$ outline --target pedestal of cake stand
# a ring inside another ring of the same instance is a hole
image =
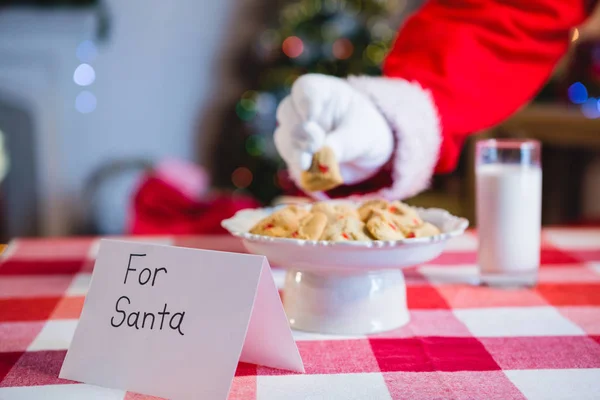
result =
[[[324,268],[322,273],[314,270],[306,271],[291,268],[287,271],[283,296],[283,304],[291,327],[298,330],[339,335],[360,335],[391,330],[405,325],[410,319],[407,305],[404,275],[400,269],[376,270],[361,272],[341,272]]]

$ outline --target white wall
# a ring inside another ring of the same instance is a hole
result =
[[[89,114],[72,113],[73,130],[64,138],[63,148],[71,155],[66,157],[64,167],[67,172],[67,186],[75,198],[84,181],[94,169],[113,158],[126,157],[146,157],[154,159],[171,156],[194,160],[198,154],[196,144],[198,132],[196,125],[203,107],[210,103],[213,96],[218,96],[219,89],[214,79],[214,69],[218,67],[217,58],[224,44],[232,6],[235,0],[217,1],[179,0],[175,2],[158,0],[108,0],[108,5],[111,17],[110,39],[106,44],[100,44],[98,57],[92,64],[96,71],[96,82],[88,88],[97,96],[97,109]],[[78,89],[72,84],[74,91],[68,105],[71,110]]]
[[[110,16],[110,35],[108,41],[98,44],[98,56],[91,64],[96,72],[96,80],[90,87],[82,88],[73,83],[73,72],[80,62],[76,56],[77,44],[89,38],[95,29],[89,12],[78,12],[0,9],[0,82],[28,90],[12,77],[35,66],[49,80],[41,93],[23,93],[24,97],[52,104],[44,111],[52,115],[52,127],[46,123],[48,118],[37,119],[41,157],[52,158],[46,164],[51,166],[51,171],[41,169],[39,186],[49,188],[41,191],[42,213],[50,214],[44,218],[43,234],[69,234],[80,220],[83,207],[81,193],[84,183],[97,168],[114,159],[143,157],[155,160],[165,157],[175,157],[198,161],[198,129],[196,125],[202,115],[202,111],[225,94],[222,84],[214,78],[221,68],[219,57],[235,38],[230,29],[242,5],[239,0],[180,0],[176,1],[150,0],[105,0]],[[97,108],[89,114],[80,114],[74,109],[75,98],[82,89],[92,91],[97,99]],[[207,129],[207,135],[215,132]]]

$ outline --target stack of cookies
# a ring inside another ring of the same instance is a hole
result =
[[[439,229],[433,225],[423,221],[415,210],[406,204],[399,201],[389,202],[380,199],[367,201],[356,208],[348,204],[338,204],[327,202],[316,203],[309,208],[298,206],[289,206],[275,212],[257,223],[249,232],[265,236],[309,240],[344,241],[398,240],[408,238],[432,236],[439,234]]]

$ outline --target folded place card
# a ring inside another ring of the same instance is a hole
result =
[[[266,258],[262,256],[210,251],[110,240],[102,240],[81,317],[60,373],[61,378],[174,399],[226,399],[239,361],[299,372],[305,371],[290,329]]]

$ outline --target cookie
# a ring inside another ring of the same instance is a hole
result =
[[[329,224],[321,237],[321,240],[336,241],[367,241],[372,240],[365,230],[365,225],[360,219],[350,216],[338,220],[333,223]]]
[[[413,230],[414,237],[428,237],[438,235],[441,233],[439,229],[434,225],[430,223],[426,222],[425,222]]]
[[[408,205],[402,202],[398,201],[394,201],[387,206],[387,211],[388,211],[397,217],[397,220],[400,224],[409,226],[414,227],[420,226],[423,222],[416,210]]]
[[[333,204],[326,202],[318,202],[313,205],[310,212],[322,212],[327,216],[330,223],[333,223],[337,220],[342,219],[349,216],[351,217],[358,218],[358,213],[356,209],[350,205],[344,204]]]
[[[259,235],[275,237],[289,237],[293,232],[297,231],[300,225],[300,219],[295,209],[291,209],[288,207],[273,213],[260,221],[250,230],[250,233]]]
[[[340,173],[338,164],[332,149],[328,147],[323,147],[313,155],[312,163],[310,167],[307,171],[303,171],[301,175],[301,183],[302,188],[310,192],[322,191],[326,191],[342,185],[344,183]]]
[[[377,240],[400,240],[406,238],[405,233],[409,233],[407,231],[398,226],[391,213],[381,210],[374,210],[366,224],[367,231]]]
[[[348,204],[338,204],[334,206],[334,209],[337,215],[345,216],[349,216],[354,218],[356,219],[360,219],[360,217],[357,209]]]
[[[317,202],[312,205],[311,209],[311,213],[318,212],[325,214],[328,218],[328,220],[333,222],[336,218],[337,216],[336,211],[333,205],[333,204],[326,202]]]
[[[328,222],[328,217],[323,213],[319,212],[315,212],[307,215],[300,221],[300,225],[297,231],[293,232],[289,237],[296,238],[306,240],[319,240],[323,233],[325,229]]]
[[[369,218],[373,210],[382,210],[388,208],[388,201],[381,199],[376,199],[374,200],[369,200],[363,203],[358,209],[358,213],[361,220],[365,223]]]
[[[281,211],[285,210],[290,212],[294,215],[299,219],[301,219],[305,217],[310,214],[310,210],[305,207],[297,205],[290,205],[285,208],[281,210]]]
[[[427,237],[440,234],[440,230],[432,224],[422,220],[416,210],[408,205],[399,201],[395,201],[390,203],[385,200],[379,199],[365,202],[357,209],[352,204],[331,202],[321,202],[313,204],[311,208],[300,205],[291,205],[277,211],[268,216],[255,225],[249,232],[266,236],[286,238],[295,238],[307,240],[346,241],[399,240],[406,238]]]

